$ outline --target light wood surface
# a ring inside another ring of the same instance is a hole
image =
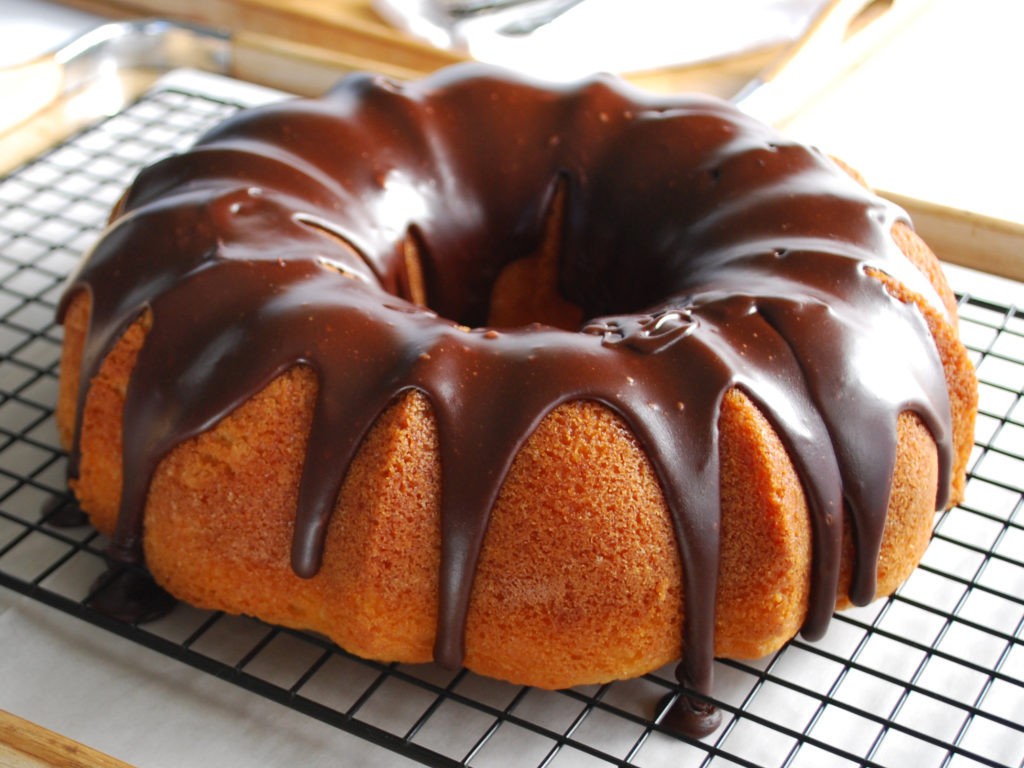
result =
[[[128,764],[0,709],[0,768],[48,768],[58,766],[62,768],[131,768]]]
[[[911,24],[880,46],[847,45],[854,54],[844,68],[829,70],[828,86],[797,112],[777,121],[787,132],[849,162],[886,196],[897,198],[915,218],[917,228],[942,259],[1024,281],[1024,197],[1019,194],[1019,179],[1024,177],[1024,153],[1016,149],[1024,127],[1014,95],[1013,72],[1024,72],[1024,49],[1016,39],[1024,19],[1024,4],[993,0],[890,0],[873,4],[902,13],[908,4],[916,14]],[[369,0],[87,0],[63,0],[67,4],[113,18],[164,17],[212,26],[232,34],[234,76],[308,96],[322,93],[342,72],[365,68],[400,77],[417,76],[461,59],[456,53],[438,50],[390,27],[374,13]],[[663,71],[630,74],[628,80],[654,91],[696,90],[729,97],[755,76],[790,60],[786,52],[775,50]]]
[[[460,56],[430,46],[401,33],[388,25],[373,12],[369,0],[177,0],[64,0],[64,4],[114,19],[153,17],[186,21],[225,30],[235,35],[261,41],[263,48],[277,40],[285,50],[300,44],[309,58],[323,58],[326,63],[343,56],[405,71],[425,73],[460,60]]]
[[[64,4],[114,19],[157,17],[186,21],[229,31],[242,51],[242,77],[305,95],[322,93],[323,70],[335,67],[334,72],[366,67],[389,74],[407,75],[424,74],[465,59],[461,54],[437,49],[387,24],[374,12],[370,0],[180,0],[63,0]],[[779,49],[765,49],[734,57],[670,69],[629,74],[628,79],[642,87],[661,92],[697,89],[725,96],[735,93],[756,73],[778,59]],[[280,65],[295,57],[302,67],[293,73]],[[314,71],[313,81],[303,74]]]

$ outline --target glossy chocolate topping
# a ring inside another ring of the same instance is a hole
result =
[[[680,681],[705,693],[710,692],[719,528],[718,415],[724,392],[737,386],[761,409],[784,441],[803,484],[812,517],[814,572],[805,635],[819,636],[835,607],[843,511],[852,519],[857,554],[850,597],[859,604],[874,598],[876,562],[896,455],[896,419],[903,410],[917,412],[940,446],[939,506],[945,505],[951,462],[949,402],[941,363],[919,310],[891,296],[871,273],[887,273],[941,306],[927,280],[901,255],[889,233],[900,212],[867,192],[818,152],[790,142],[714,98],[644,96],[606,77],[571,86],[543,87],[470,65],[404,85],[368,76],[350,76],[322,100],[288,102],[239,114],[204,136],[192,150],[143,170],[125,197],[111,228],[74,277],[66,296],[88,289],[94,303],[81,380],[87,384],[122,332],[145,311],[153,321],[130,382],[124,416],[124,490],[114,552],[121,560],[141,560],[142,515],[149,480],[163,455],[213,424],[296,364],[312,367],[320,383],[294,530],[293,567],[303,577],[318,572],[327,523],[349,463],[377,416],[403,391],[418,389],[428,398],[437,420],[441,455],[442,554],[436,660],[459,665],[473,576],[494,499],[517,451],[544,416],[561,403],[582,399],[601,402],[625,419],[650,457],[674,521],[684,575],[685,622]],[[485,327],[492,284],[505,265],[537,250],[556,189],[565,197],[558,286],[587,318],[578,331],[538,325],[505,329]],[[409,237],[418,243],[429,309],[412,304],[403,245]]]

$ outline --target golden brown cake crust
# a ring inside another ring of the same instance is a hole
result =
[[[160,584],[187,602],[324,633],[353,653],[388,661],[425,662],[436,656],[443,555],[443,452],[438,404],[416,387],[403,388],[375,417],[350,464],[333,468],[344,478],[327,525],[320,568],[309,579],[297,576],[293,557],[307,451],[321,397],[323,371],[301,361],[286,368],[211,427],[173,446],[157,465],[146,494],[143,522],[145,563]],[[486,524],[465,621],[465,665],[482,674],[554,689],[635,676],[677,659],[684,644],[688,593],[677,530],[663,475],[622,411],[594,399],[576,397],[559,403],[539,421],[511,461]],[[816,581],[815,535],[808,480],[788,438],[745,388],[735,383],[724,391],[715,425],[721,517],[714,615],[714,653],[726,657],[758,657],[777,649],[805,626]],[[115,536],[122,498],[123,413],[139,359],[159,322],[148,309],[120,336],[85,387],[80,381],[94,295],[79,285],[64,306],[65,337],[57,418],[61,437],[80,457],[71,486],[98,529]],[[949,394],[952,430],[951,502],[962,496],[977,397],[973,368],[956,333],[956,302],[931,251],[903,222],[891,229],[892,240],[925,279],[904,281],[877,268],[864,269],[902,305],[915,308],[932,338]],[[929,538],[937,498],[943,498],[942,452],[924,415],[908,409],[895,418],[896,459],[877,567],[876,596],[890,594],[917,565]],[[537,250],[496,270],[488,303],[497,326],[519,326],[531,318],[570,328],[585,314],[565,293],[563,192],[557,190]],[[412,304],[426,303],[431,275],[412,235],[401,243],[401,284]],[[843,519],[837,607],[847,606],[858,560],[853,518],[848,509],[834,512]],[[267,204],[251,188],[209,203],[211,216],[234,215]],[[364,280],[354,267],[331,263],[345,279]]]
[[[146,559],[151,572],[172,594],[199,606],[259,616],[271,622],[323,632],[350,651],[373,659],[429,662],[434,642],[440,525],[436,427],[424,398],[411,394],[384,412],[350,470],[332,520],[322,572],[309,581],[294,576],[289,559],[297,490],[316,380],[299,368],[286,374],[215,428],[171,452],[154,477],[146,512]],[[610,411],[592,402],[563,405],[543,421],[514,463],[494,510],[477,575],[467,630],[466,665],[484,674],[551,689],[640,675],[679,657],[683,607],[681,575],[675,538],[656,477],[631,433]],[[729,392],[721,414],[722,551],[716,614],[716,655],[753,659],[774,651],[798,632],[804,618],[811,572],[810,531],[803,489],[785,450],[763,415],[738,389]],[[98,528],[112,534],[120,495],[120,412],[131,366],[145,333],[141,323],[133,327],[107,359],[86,400],[81,475],[73,487]],[[920,420],[908,413],[899,420],[900,449],[879,569],[878,596],[891,593],[919,562],[930,535],[937,478],[936,446]],[[76,360],[84,337],[89,302],[84,294],[73,304],[65,322],[65,379],[58,414],[63,436],[73,424]],[[954,334],[940,335],[961,435],[970,435],[973,372]],[[847,526],[842,582],[848,583],[853,546]],[[958,465],[970,449],[961,436]]]

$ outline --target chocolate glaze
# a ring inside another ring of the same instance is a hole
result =
[[[327,524],[349,462],[378,415],[403,392],[415,388],[428,398],[437,419],[441,456],[442,554],[436,660],[458,666],[475,568],[493,503],[516,452],[545,415],[561,403],[583,399],[601,402],[623,418],[649,455],[673,517],[684,575],[685,625],[679,681],[706,694],[711,688],[719,533],[718,413],[726,390],[739,387],[768,417],[791,454],[810,506],[814,561],[806,636],[821,635],[835,605],[843,513],[852,520],[857,552],[851,595],[858,604],[874,598],[876,562],[895,459],[897,416],[917,412],[940,446],[939,506],[946,504],[951,462],[949,401],[941,364],[919,310],[892,297],[870,271],[889,274],[940,305],[931,286],[901,254],[888,233],[901,213],[857,185],[817,151],[787,141],[717,99],[644,96],[609,78],[550,88],[470,65],[402,85],[365,75],[350,76],[322,100],[289,102],[239,114],[202,137],[194,149],[143,170],[126,195],[108,232],[73,277],[62,306],[79,290],[92,293],[92,313],[81,380],[87,384],[126,327],[147,311],[153,322],[131,378],[124,415],[124,490],[113,552],[124,561],[140,561],[143,509],[150,477],[169,449],[213,425],[280,374],[297,364],[312,367],[320,382],[297,512],[292,567],[305,578],[318,572]],[[491,285],[507,263],[537,250],[554,193],[561,185],[565,201],[559,288],[588,318],[578,332],[536,325],[507,329],[485,328]],[[412,236],[420,247],[430,309],[411,304],[402,243]]]

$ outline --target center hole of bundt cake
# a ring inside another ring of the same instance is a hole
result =
[[[538,323],[572,331],[579,330],[583,322],[583,312],[581,308],[564,298],[557,286],[557,260],[554,269],[546,263],[546,259],[530,256],[511,263],[501,273],[492,290],[488,326],[499,328],[515,327]]]
[[[538,246],[533,250],[506,263],[486,285],[483,297],[487,305],[479,308],[473,300],[466,301],[471,317],[454,316],[442,306],[434,306],[431,287],[446,281],[432,253],[414,227],[410,228],[402,245],[401,262],[397,277],[397,288],[399,295],[417,305],[428,307],[463,325],[507,329],[538,323],[577,332],[584,321],[584,312],[579,306],[565,298],[559,286],[565,200],[564,185],[560,183],[555,189],[545,215]]]
[[[446,237],[433,237],[413,222],[408,222],[397,256],[384,281],[397,296],[419,306],[427,308],[463,326],[512,329],[537,323],[575,332],[581,330],[585,311],[560,289],[565,282],[562,260],[566,197],[564,180],[555,182],[544,209],[535,236],[516,235],[503,241],[502,235],[490,233],[469,240],[478,260],[467,259],[466,243],[457,243],[463,251],[452,258],[437,241],[445,242]],[[326,233],[336,237],[358,256],[359,249],[329,228],[323,227]],[[500,246],[494,250],[480,244],[490,240],[498,242]],[[515,242],[515,247],[500,247]],[[446,239],[458,241],[458,235]]]
[[[561,182],[556,188],[546,216],[540,246],[535,252],[509,263],[499,274],[492,287],[487,324],[492,327],[515,327],[538,323],[573,331],[579,330],[584,318],[582,309],[564,297],[559,286],[565,199],[565,185]]]

